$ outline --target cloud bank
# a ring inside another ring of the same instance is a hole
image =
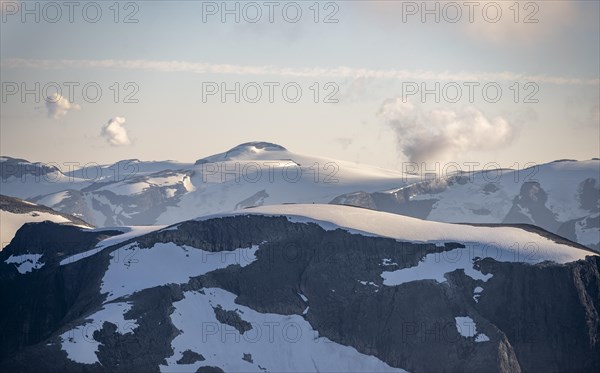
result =
[[[2,60],[1,66],[8,69],[17,68],[27,68],[47,70],[92,69],[108,69],[131,70],[170,73],[219,74],[261,76],[277,76],[303,78],[396,79],[403,81],[489,81],[502,82],[529,81],[561,85],[600,85],[600,78],[581,78],[541,75],[524,74],[506,71],[502,72],[456,72],[419,70],[371,69],[341,66],[331,68],[311,67],[290,68],[267,65],[260,66],[204,63],[183,61],[135,60],[58,60],[9,58]]]

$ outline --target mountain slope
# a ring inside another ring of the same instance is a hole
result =
[[[1,244],[0,251],[10,242],[19,228],[26,223],[34,222],[49,221],[90,228],[91,226],[83,220],[73,216],[58,212],[45,206],[36,204],[16,198],[0,195],[0,240]]]
[[[600,160],[596,159],[588,161],[559,161],[528,168],[520,171],[510,170],[497,170],[486,172],[463,173],[443,178],[418,182],[394,190],[371,193],[360,191],[339,196],[330,203],[359,206],[436,221],[459,223],[485,223],[532,224],[580,243],[598,251],[600,247]]]
[[[149,232],[138,231],[120,242],[114,232],[110,238],[98,236],[101,232],[44,223],[26,225],[0,256],[0,297],[12,300],[0,312],[1,330],[9,330],[1,348],[0,367],[3,371],[42,370],[65,371],[229,371],[233,372],[290,371],[474,371],[509,372],[528,371],[597,371],[600,367],[600,292],[599,255],[532,227],[485,227],[429,222],[398,215],[345,206],[309,204],[266,206],[199,218]],[[39,269],[22,275],[4,260],[9,256],[28,252],[48,258]],[[84,253],[95,246],[101,249],[76,261],[64,260],[70,256],[60,250],[61,243],[77,236],[86,240],[79,251]],[[45,322],[39,322],[41,315],[14,312],[41,294],[53,294],[42,309]]]
[[[243,214],[283,215],[289,217],[291,221],[319,223],[324,229],[342,228],[356,233],[382,236],[404,241],[433,243],[454,242],[472,242],[481,252],[474,250],[471,255],[493,258],[498,261],[512,261],[534,263],[549,261],[565,263],[582,259],[595,252],[591,250],[558,237],[549,237],[542,229],[499,226],[479,226],[448,224],[430,221],[365,209],[349,208],[345,206],[313,205],[296,204],[279,206],[265,206],[247,209],[236,213]]]
[[[264,204],[311,202],[326,203],[341,194],[358,190],[375,191],[398,187],[406,184],[408,178],[401,173],[334,160],[297,154],[289,151],[279,145],[261,142],[240,144],[226,152],[200,159],[194,165],[169,162],[141,162],[137,160],[122,161],[112,165],[56,174],[51,183],[29,176],[23,180],[18,172],[11,167],[4,173],[2,183],[4,193],[47,205],[62,212],[77,215],[98,226],[170,224],[201,215],[229,211],[238,208]]]

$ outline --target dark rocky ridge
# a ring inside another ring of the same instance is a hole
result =
[[[223,324],[229,325],[237,329],[240,334],[243,334],[247,331],[252,329],[252,325],[246,321],[241,318],[239,314],[235,311],[228,311],[224,310],[219,304],[217,307],[213,307],[217,320]]]
[[[0,195],[0,210],[8,211],[9,212],[18,214],[22,214],[34,212],[46,212],[55,215],[61,216],[71,221],[71,223],[79,225],[91,226],[90,224],[83,220],[75,216],[60,212],[48,207],[41,205],[33,205],[26,202],[18,198],[11,197],[3,195]]]
[[[547,198],[547,194],[538,182],[526,182],[521,185],[520,193],[514,198],[513,205],[504,219],[502,223],[523,224],[534,224],[550,231],[556,232],[560,224],[550,209],[546,206]]]
[[[98,242],[109,237],[121,234],[123,232],[116,230],[90,230],[63,224],[59,224],[49,221],[35,223],[26,223],[18,230],[10,244],[0,253],[0,259],[5,259],[10,255],[20,255],[29,253],[34,254],[43,254],[43,262],[48,264],[51,263],[56,263],[63,259],[76,254],[93,249]]]
[[[198,361],[204,361],[205,359],[202,355],[190,350],[183,351],[183,355],[181,359],[177,361],[177,364],[192,364]]]
[[[96,311],[104,299],[99,293],[100,281],[108,264],[110,252],[118,247],[109,248],[96,255],[64,267],[46,267],[8,282],[1,276],[1,289],[21,285],[22,292],[3,293],[2,297],[25,307],[37,307],[40,312],[6,320],[8,313],[0,314],[1,329],[7,331],[0,366],[1,371],[158,371],[158,364],[173,354],[169,342],[179,333],[170,322],[173,302],[182,299],[183,292],[211,287],[220,287],[237,295],[236,302],[258,311],[285,314],[301,314],[306,306],[297,293],[304,294],[310,301],[310,311],[305,317],[319,334],[339,343],[355,347],[358,351],[375,356],[391,365],[415,372],[448,371],[492,371],[503,372],[534,371],[598,371],[600,367],[599,325],[600,293],[600,259],[595,256],[565,265],[551,264],[500,263],[487,258],[477,263],[483,273],[492,273],[493,277],[486,282],[471,279],[461,269],[447,274],[444,284],[431,280],[415,281],[396,286],[384,286],[381,277],[383,258],[399,264],[388,270],[414,266],[428,253],[450,250],[461,246],[460,242],[440,247],[351,234],[343,230],[326,231],[315,224],[290,223],[285,217],[238,216],[181,223],[176,229],[154,232],[137,239],[141,247],[148,249],[158,242],[170,242],[215,252],[260,244],[256,261],[244,267],[234,265],[191,279],[187,284],[159,286],[141,291],[127,298],[134,307],[125,315],[126,319],[135,319],[139,326],[132,334],[115,334],[115,324],[105,323],[93,336],[102,343],[97,354],[102,365],[84,365],[71,362],[56,343],[61,333],[82,322],[85,316]],[[476,322],[478,331],[486,334],[491,341],[479,343],[459,335],[453,319],[460,315],[469,315]],[[41,337],[10,344],[45,312],[54,315],[59,321],[41,323]],[[40,287],[39,292],[27,297],[32,300],[49,290],[42,283],[49,283],[55,290],[35,306],[21,302],[22,293]],[[485,288],[477,303],[473,299],[473,290],[477,285]],[[241,323],[236,317],[225,315],[224,322]],[[56,237],[68,240],[70,233],[61,231]],[[372,281],[376,286],[364,286],[358,281]],[[5,274],[7,267],[0,262],[0,276]],[[32,247],[39,241],[31,230]],[[17,324],[14,329],[7,329],[8,322]],[[215,367],[202,367],[198,371],[210,371]],[[20,244],[26,247],[28,243],[24,235]],[[51,229],[52,224],[40,225],[44,229]]]

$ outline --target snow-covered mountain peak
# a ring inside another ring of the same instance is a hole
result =
[[[280,145],[268,142],[255,141],[253,142],[249,142],[238,145],[228,151],[228,152],[243,151],[254,151],[258,150],[267,151],[287,151],[287,149]]]
[[[223,153],[216,154],[211,156],[200,159],[196,161],[196,165],[213,162],[237,160],[245,160],[262,159],[262,157],[265,153],[269,153],[269,159],[271,159],[274,154],[272,153],[288,153],[288,150],[284,147],[280,145],[272,143],[255,141],[256,142],[249,142],[238,145]],[[280,158],[284,158],[285,154],[281,154]]]
[[[128,159],[120,160],[112,164],[110,167],[117,167],[122,164],[139,164],[143,162],[136,158],[131,158],[133,159]]]

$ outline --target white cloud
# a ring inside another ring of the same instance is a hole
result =
[[[419,107],[409,102],[405,102],[400,98],[386,100],[377,115],[394,130],[399,150],[412,162],[449,161],[455,161],[467,152],[474,151],[483,151],[499,149],[509,144],[514,136],[514,128],[506,119],[501,117],[489,118],[476,108],[470,107],[461,110],[437,109],[425,112]]]
[[[115,117],[110,119],[106,125],[102,129],[102,137],[103,135],[111,146],[125,146],[131,144],[126,128],[124,128],[125,118],[121,117]]]
[[[68,112],[74,110],[80,110],[80,105],[70,103],[70,102],[58,93],[54,93],[46,98],[46,106],[48,114],[48,117],[55,119],[59,119],[67,115]]]
[[[173,72],[182,72],[198,74],[212,74],[291,77],[304,78],[375,79],[396,79],[402,81],[484,81],[505,82],[528,81],[561,85],[600,85],[600,79],[596,78],[591,79],[555,76],[522,74],[514,72],[460,72],[417,70],[380,69],[370,69],[341,66],[330,68],[312,67],[300,68],[290,68],[267,65],[260,66],[202,63],[183,61],[127,60],[57,60],[35,59],[10,59],[2,59],[1,67],[9,69],[14,68],[26,68],[48,70],[92,69],[112,69],[160,72],[168,73]]]

